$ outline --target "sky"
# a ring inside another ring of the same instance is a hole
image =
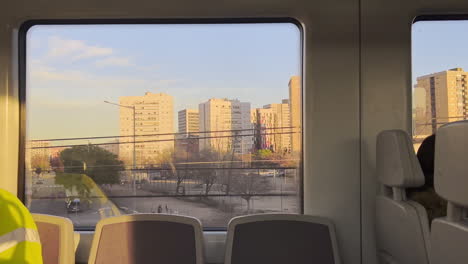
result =
[[[413,85],[416,84],[416,77],[455,68],[462,68],[468,72],[468,21],[420,21],[413,24],[412,31],[412,75]]]
[[[198,104],[212,98],[237,99],[251,103],[254,108],[288,99],[288,81],[291,76],[301,74],[301,34],[296,25],[290,23],[260,24],[134,25],[36,25],[27,32],[27,78],[26,83],[27,139],[43,139],[119,135],[119,107],[103,103],[105,101],[118,102],[120,96],[139,96],[146,92],[171,94],[174,98],[174,113],[184,108],[198,108]],[[177,120],[173,120],[177,131]]]

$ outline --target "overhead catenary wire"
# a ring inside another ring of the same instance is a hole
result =
[[[252,136],[263,136],[272,135],[287,134],[291,134],[300,133],[299,131],[295,132],[291,131],[289,132],[262,133],[258,134],[257,133],[249,134],[239,134],[235,135],[215,136],[204,137],[188,138],[183,138],[179,139],[175,138],[167,139],[143,140],[141,141],[113,142],[86,144],[73,144],[67,145],[45,146],[31,147],[26,149],[43,149],[50,148],[69,147],[82,146],[95,145],[93,146],[110,145],[130,144],[137,143],[146,143],[167,142],[179,140],[188,140],[186,141],[195,140],[205,139],[218,138],[232,138]],[[81,138],[81,140],[92,139],[97,139],[95,138]],[[47,142],[50,140],[41,140],[41,142]],[[135,136],[140,138],[140,135]]]
[[[416,122],[414,123],[413,134],[413,142],[417,140],[418,136],[423,135],[426,137],[427,135],[422,134],[424,130],[431,127],[429,126],[436,125],[444,125],[448,123],[449,123],[448,119],[460,119],[456,121],[467,120],[468,116],[464,115],[466,116],[457,116],[439,117],[425,118],[422,123]],[[436,121],[434,122],[428,122],[430,121]],[[439,121],[441,120],[446,120],[444,121]]]
[[[162,136],[192,135],[200,134],[215,133],[223,133],[230,132],[234,133],[246,131],[270,130],[283,129],[293,129],[298,127],[291,126],[286,127],[254,128],[245,129],[225,130],[206,131],[194,132],[185,133],[183,132],[169,133],[163,133],[147,134],[135,135],[136,136],[139,137]],[[28,140],[31,142],[40,142],[63,141],[84,140],[93,139],[97,139],[120,138],[132,138],[134,135],[125,135],[126,136],[106,136],[84,137],[63,138],[43,139],[38,139]]]
[[[235,162],[227,161],[215,161],[213,162],[190,162],[172,163],[176,168],[178,170],[194,170],[217,169],[221,170],[228,169],[250,170],[263,169],[297,169],[297,167],[286,166],[264,167],[259,166],[257,167],[228,167],[230,168],[224,167],[176,167],[179,165],[189,165],[204,164],[202,165],[211,164],[225,164],[240,163],[244,163],[244,161],[233,161]],[[147,166],[144,168],[124,169],[120,171],[136,171],[159,170],[172,170],[172,168],[164,168],[160,167],[165,164],[135,164],[138,166]],[[280,160],[252,160],[251,163],[269,162],[288,161],[293,161],[297,163],[298,159],[284,159]],[[91,166],[87,166],[87,168],[101,168],[105,167],[108,168],[115,167],[119,167],[122,165],[117,164],[115,165],[107,165]],[[64,166],[61,168],[81,168],[84,166]]]

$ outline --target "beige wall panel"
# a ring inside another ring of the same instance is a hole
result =
[[[18,153],[19,125],[19,107],[17,83],[17,61],[12,59],[11,54],[17,51],[13,47],[16,43],[15,38],[10,37],[15,35],[15,31],[8,25],[6,20],[0,19],[1,26],[0,31],[0,107],[0,187],[15,193],[17,189]]]
[[[322,8],[318,12],[310,15],[317,24],[311,24],[306,33],[307,51],[306,78],[304,124],[305,130],[304,141],[306,158],[305,162],[305,192],[304,199],[306,206],[306,213],[330,216],[335,222],[338,228],[340,248],[344,255],[344,263],[359,263],[360,255],[360,234],[354,231],[360,230],[359,220],[353,216],[360,210],[360,191],[355,186],[359,185],[359,151],[359,107],[358,74],[357,69],[359,61],[358,52],[356,48],[357,34],[354,27],[358,24],[352,11],[355,7],[350,1],[341,1]]]

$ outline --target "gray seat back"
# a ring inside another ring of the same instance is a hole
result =
[[[437,132],[434,179],[436,192],[442,197],[448,201],[447,210],[447,217],[435,219],[432,223],[431,238],[432,251],[431,258],[431,264],[460,264],[468,262],[468,223],[466,217],[466,209],[468,206],[468,121],[461,121],[448,124],[441,127]]]
[[[401,130],[387,130],[380,133],[377,138],[377,176],[382,188],[382,192],[376,196],[376,229],[378,256],[381,264],[391,263],[396,264],[429,264],[430,245],[429,240],[429,225],[426,211],[423,206],[406,198],[406,188],[423,186],[424,182],[424,176],[415,154],[408,134]]]
[[[203,264],[203,238],[201,224],[197,219],[189,217],[171,215],[153,214],[138,214],[136,215],[128,215],[104,219],[97,224],[88,264],[148,264],[152,263],[179,264]]]
[[[226,246],[225,264],[282,264],[286,263],[305,264],[315,263],[332,264],[336,264],[340,263],[335,233],[333,225],[330,221],[324,218],[304,215],[282,214],[262,214],[237,217],[232,219],[229,224]]]

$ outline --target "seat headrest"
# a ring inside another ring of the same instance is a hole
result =
[[[461,206],[468,207],[468,127],[468,121],[461,121],[447,124],[439,128],[436,134],[436,141],[434,181],[436,192],[445,199]]]
[[[418,187],[424,184],[425,180],[424,175],[415,154],[411,140],[408,134],[402,130],[385,130],[380,133],[377,138],[377,151],[376,155],[377,163],[377,172],[379,181],[387,186],[394,187]]]

